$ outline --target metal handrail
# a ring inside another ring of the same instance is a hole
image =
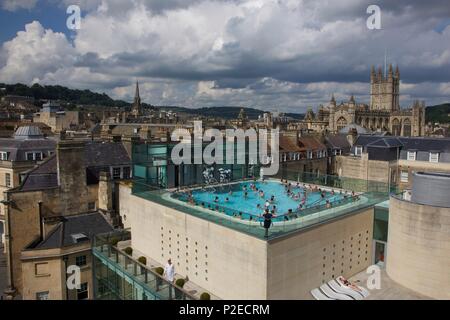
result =
[[[94,238],[93,248],[95,248],[99,245],[97,243],[98,239],[103,238],[104,242],[100,246],[107,245],[108,251],[109,252],[113,253],[114,251],[123,256],[129,260],[137,266],[144,269],[153,276],[164,284],[169,285],[169,293],[171,293],[172,286],[176,291],[177,290],[181,293],[183,297],[188,297],[194,300],[199,300],[186,290],[173,283],[170,282],[161,275],[154,271],[149,267],[141,263],[117,247],[115,247],[110,243],[111,239],[117,238],[115,237],[120,235],[121,239],[118,241],[123,241],[130,240],[131,236],[130,232],[126,231],[116,231],[114,232],[107,233],[96,235]],[[161,298],[161,296],[156,292],[153,293]],[[110,258],[108,254],[108,259]]]

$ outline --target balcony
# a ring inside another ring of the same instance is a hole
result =
[[[120,249],[120,243],[129,241],[132,238],[129,232],[121,231],[96,236],[94,240],[92,250],[94,258],[94,298],[100,300],[199,300],[194,294],[168,281],[163,277],[157,273],[152,268],[137,261],[132,256],[128,255]],[[119,240],[119,245],[113,245],[113,239]]]

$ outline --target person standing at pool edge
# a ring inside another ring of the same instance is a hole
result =
[[[270,212],[269,209],[266,209],[264,214],[263,215],[264,221],[263,225],[265,229],[265,238],[268,238],[269,227],[270,228],[272,224],[272,218],[275,217],[276,217],[276,215]]]

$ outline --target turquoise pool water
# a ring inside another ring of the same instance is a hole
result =
[[[286,185],[276,181],[268,181],[264,182],[258,181],[256,182],[244,182],[221,186],[210,187],[192,190],[192,201],[188,192],[179,192],[171,194],[173,198],[187,202],[191,201],[194,205],[220,212],[240,219],[258,221],[263,220],[260,216],[264,211],[266,201],[273,197],[275,201],[270,201],[269,210],[275,209],[275,214],[278,216],[273,219],[274,222],[294,219],[298,217],[313,213],[327,208],[327,200],[333,208],[352,200],[350,195],[340,191],[335,191],[333,195],[331,190],[316,191],[302,187],[302,183],[298,186],[294,183],[290,185],[291,194],[288,194]],[[258,191],[250,189],[252,183]],[[265,192],[262,198],[260,191]],[[290,208],[293,213],[288,213]]]

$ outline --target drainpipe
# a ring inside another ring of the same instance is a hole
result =
[[[65,255],[63,256],[64,266],[65,279],[64,283],[66,296],[66,300],[69,300],[69,292],[67,284],[67,269],[68,255]]]
[[[42,201],[39,201],[38,204],[39,222],[39,231],[40,241],[43,241],[44,237],[43,223],[42,210]]]
[[[16,289],[14,287],[12,259],[12,250],[10,230],[11,230],[10,215],[9,209],[12,202],[9,199],[9,194],[5,191],[4,196],[4,200],[0,201],[0,203],[4,205],[5,209],[5,246],[7,249],[6,261],[8,270],[7,271],[7,286],[4,292],[8,300],[13,300],[16,293]]]

